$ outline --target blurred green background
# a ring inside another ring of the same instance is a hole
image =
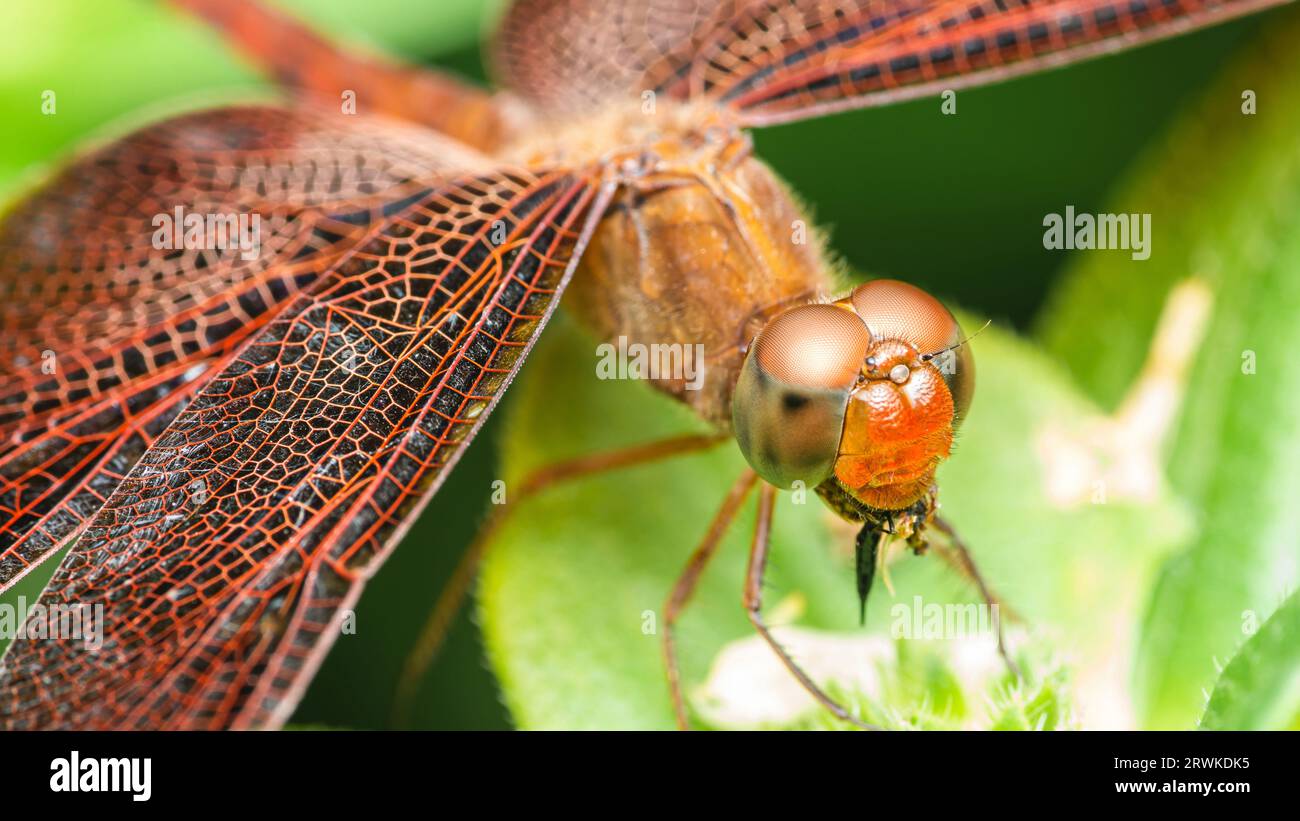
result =
[[[1073,205],[1080,212],[1101,212],[1156,139],[1235,54],[1241,54],[1280,13],[1272,13],[1124,54],[988,88],[958,93],[958,116],[941,116],[936,98],[771,129],[757,134],[758,151],[811,206],[819,223],[831,230],[831,246],[857,271],[908,279],[1003,327],[1028,332],[1071,257],[1042,249],[1042,215]],[[6,150],[0,153],[0,194],[14,194],[91,136],[149,118],[148,112],[265,92],[264,83],[201,24],[149,0],[13,0],[0,7],[6,46],[0,50],[0,104]],[[438,590],[473,533],[487,505],[505,414],[497,415],[403,544],[365,591],[358,613],[358,635],[341,637],[294,718],[294,723],[354,727],[386,727],[396,674]],[[283,0],[282,6],[342,40],[483,79],[480,43],[499,4],[472,0]],[[413,726],[442,728],[505,728],[511,724],[484,663],[477,628],[463,614],[434,673],[422,688]],[[42,116],[39,103],[45,89],[57,91],[57,115]],[[1094,398],[1112,404],[1118,393],[1100,384]]]

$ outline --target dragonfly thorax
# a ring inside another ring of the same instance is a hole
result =
[[[688,404],[704,418],[724,430],[731,426],[731,394],[739,375],[754,317],[776,305],[789,305],[830,290],[830,266],[824,261],[818,236],[785,187],[765,165],[748,152],[748,140],[736,140],[689,155],[654,172],[624,180],[609,212],[597,228],[565,301],[603,341],[651,345],[704,363],[704,374],[651,374],[652,383]]]

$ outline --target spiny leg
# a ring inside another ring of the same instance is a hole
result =
[[[944,519],[936,515],[932,519],[933,525],[945,535],[951,547],[957,554],[965,571],[974,582],[988,606],[996,608],[994,622],[996,626],[998,651],[1008,669],[1016,679],[1022,678],[1021,672],[1008,651],[1002,625],[1001,611],[1002,607],[979,571],[968,548],[952,526]]]
[[[696,588],[699,579],[745,500],[757,481],[757,475],[748,467],[734,483],[712,521],[704,537],[691,556],[672,589],[664,607],[664,630],[662,644],[666,673],[678,728],[687,731],[689,726],[680,679],[680,670],[676,654],[674,630],[676,621]]]
[[[762,616],[762,589],[770,543],[770,534],[776,488],[770,485],[764,485],[760,492],[758,514],[751,550],[743,601],[746,612],[752,624],[802,686],[823,706],[838,718],[863,729],[878,730],[883,728],[859,720],[831,698],[804,672],[787,652],[773,637]]]
[[[512,512],[524,501],[557,484],[602,473],[704,450],[726,441],[729,437],[717,434],[691,434],[636,445],[616,450],[586,455],[544,466],[527,475],[512,494],[512,501],[506,505],[494,506],[439,595],[435,604],[405,662],[396,691],[392,720],[394,726],[405,726],[419,686],[441,647],[492,540]]]

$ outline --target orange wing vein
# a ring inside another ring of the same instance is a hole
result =
[[[522,0],[510,8],[497,43],[496,62],[503,79],[527,98],[550,109],[579,109],[651,89],[680,100],[713,100],[738,112],[741,125],[760,126],[813,117],[844,109],[873,106],[986,83],[1164,38],[1290,1],[1286,0],[725,0],[713,3],[677,0],[650,6],[638,0]]]
[[[24,202],[0,224],[0,494],[0,592],[58,551],[103,503],[129,468],[219,364],[344,250],[365,239],[369,225],[333,219],[328,208],[347,202],[361,215],[367,202],[386,203],[421,176],[440,169],[471,168],[481,160],[434,134],[308,110],[245,107],[186,115],[142,130],[75,163]],[[154,247],[158,216],[174,218],[177,205],[191,215],[258,219],[257,252],[220,245],[161,250]]]
[[[42,604],[102,608],[106,637],[100,648],[79,640],[16,640],[0,668],[0,725],[7,727],[236,728],[278,726],[286,719],[337,633],[340,621],[417,510],[435,491],[496,402],[555,306],[592,227],[608,201],[609,189],[579,174],[509,171],[477,174],[430,186],[417,200],[386,211],[388,219],[375,237],[343,257],[263,328],[156,439],[88,526],[41,599]]]

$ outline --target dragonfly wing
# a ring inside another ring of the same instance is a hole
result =
[[[356,215],[374,213],[421,177],[487,162],[449,140],[418,129],[312,110],[255,106],[190,114],[145,128],[74,163],[14,208],[0,224],[0,529],[0,592],[50,556],[87,521],[142,453],[219,364],[343,252],[364,239],[371,226]],[[159,248],[158,231],[169,221],[181,232],[186,218],[246,219],[256,246],[206,240],[175,249]]]
[[[1118,50],[1230,19],[1290,0],[727,0],[711,3],[686,0],[649,5],[640,0],[520,0],[506,16],[497,45],[497,63],[503,79],[529,98],[553,107],[575,107],[652,92],[681,100],[712,100],[737,112],[743,125],[758,126],[819,116],[840,110],[873,106],[985,83]]]
[[[505,389],[556,302],[611,191],[582,174],[509,171],[478,174],[432,185],[412,202],[390,211],[382,232],[340,260],[262,329],[157,438],[88,526],[40,601],[45,605],[78,605],[82,613],[103,612],[103,646],[76,639],[14,641],[0,671],[0,727],[147,728],[275,727],[286,720],[362,589],[422,504],[434,493]]]
[[[668,57],[687,54],[695,34],[711,29],[722,5],[715,0],[658,0],[652,3],[639,0],[515,0],[502,20],[493,47],[493,69],[501,83],[537,105],[540,110],[555,112],[580,111],[645,88],[646,74]]]
[[[744,125],[760,126],[824,115],[835,111],[879,105],[984,84],[1109,53],[1237,17],[1290,0],[950,0],[916,3],[864,0],[788,0],[782,3],[763,3],[713,31],[686,66],[663,65],[655,78],[672,94],[714,99],[740,112]]]
[[[418,123],[480,149],[489,150],[502,143],[514,123],[490,93],[457,80],[447,73],[351,52],[333,44],[296,20],[264,3],[251,0],[232,3],[227,0],[169,0],[174,5],[199,16],[221,32],[229,42],[269,72],[280,85],[293,93],[339,105],[350,95],[358,110],[376,112]]]

